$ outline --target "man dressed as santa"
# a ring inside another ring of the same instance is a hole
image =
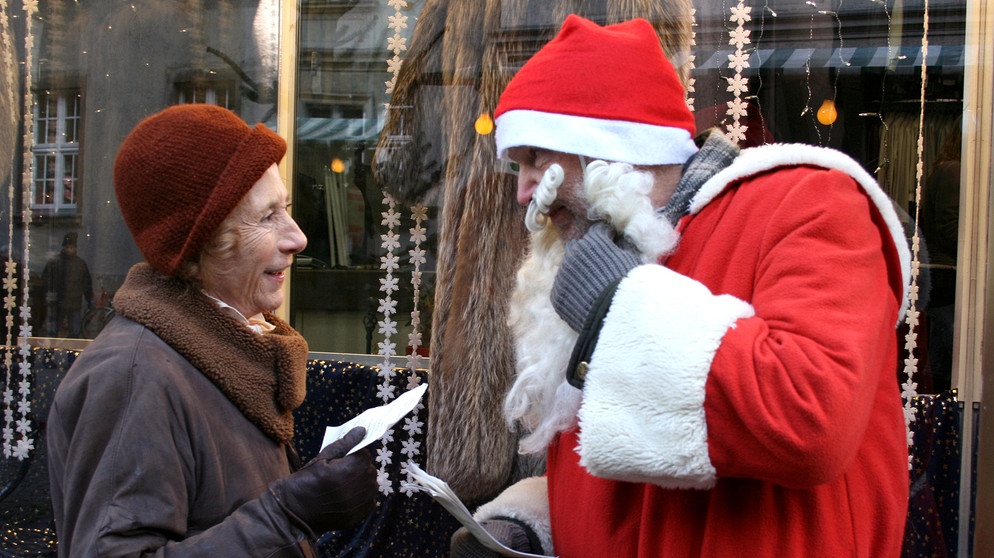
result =
[[[899,220],[885,194],[859,164],[838,151],[802,145],[772,145],[740,150],[716,131],[698,138],[682,87],[649,22],[634,20],[604,27],[570,15],[557,36],[523,66],[504,91],[496,111],[498,156],[517,164],[519,204],[527,205],[532,250],[518,273],[510,317],[517,341],[518,376],[504,403],[509,425],[526,429],[520,451],[546,454],[547,474],[517,482],[475,513],[494,536],[515,550],[562,557],[884,557],[899,556],[908,500],[908,458],[901,400],[895,375],[898,324],[909,289],[909,255]],[[494,556],[462,529],[453,536],[452,557]]]

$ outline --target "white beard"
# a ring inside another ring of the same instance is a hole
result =
[[[578,335],[557,314],[552,304],[550,293],[565,252],[565,245],[554,226],[549,224],[531,235],[530,251],[518,271],[509,309],[509,323],[516,342],[516,360],[517,376],[505,400],[504,408],[506,419],[512,428],[520,424],[527,433],[520,443],[519,451],[524,454],[544,452],[556,434],[575,426],[583,392],[567,383],[566,370]],[[605,220],[632,242],[642,254],[643,262],[652,263],[675,249],[679,235],[666,219],[656,214],[648,196],[652,183],[651,177],[625,164],[593,161],[585,168],[584,191],[590,204],[589,217],[593,220]]]

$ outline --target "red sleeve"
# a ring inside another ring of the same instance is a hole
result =
[[[790,188],[776,187],[785,194],[761,214],[744,219],[745,231],[738,241],[742,248],[758,250],[750,293],[742,292],[755,309],[755,316],[739,320],[724,336],[714,357],[706,385],[705,408],[710,456],[718,476],[758,478],[788,486],[807,486],[822,483],[839,475],[851,464],[867,428],[881,375],[894,373],[893,352],[898,305],[890,272],[897,258],[890,235],[871,202],[853,180],[839,171],[812,171]],[[747,187],[754,192],[763,189],[762,177]]]

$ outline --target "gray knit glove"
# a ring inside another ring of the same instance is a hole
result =
[[[551,292],[552,304],[557,313],[573,330],[580,332],[583,328],[587,317],[599,295],[614,281],[625,276],[629,271],[641,263],[635,248],[627,241],[615,239],[616,232],[606,223],[597,221],[583,237],[568,242],[561,267],[555,279]]]
[[[543,554],[543,550],[537,536],[531,528],[523,522],[507,517],[496,517],[492,519],[480,521],[481,525],[499,542],[516,551],[535,554]],[[450,558],[501,558],[500,554],[483,546],[465,527],[461,527],[452,535],[450,547]]]

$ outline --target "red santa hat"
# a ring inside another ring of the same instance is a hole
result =
[[[672,65],[666,57],[655,29],[645,19],[636,19],[603,27],[579,16],[569,15],[556,37],[524,64],[505,89],[495,110],[497,155],[505,159],[509,147],[530,146],[606,160],[640,165],[683,164],[696,152],[694,118],[686,103],[686,93]]]

